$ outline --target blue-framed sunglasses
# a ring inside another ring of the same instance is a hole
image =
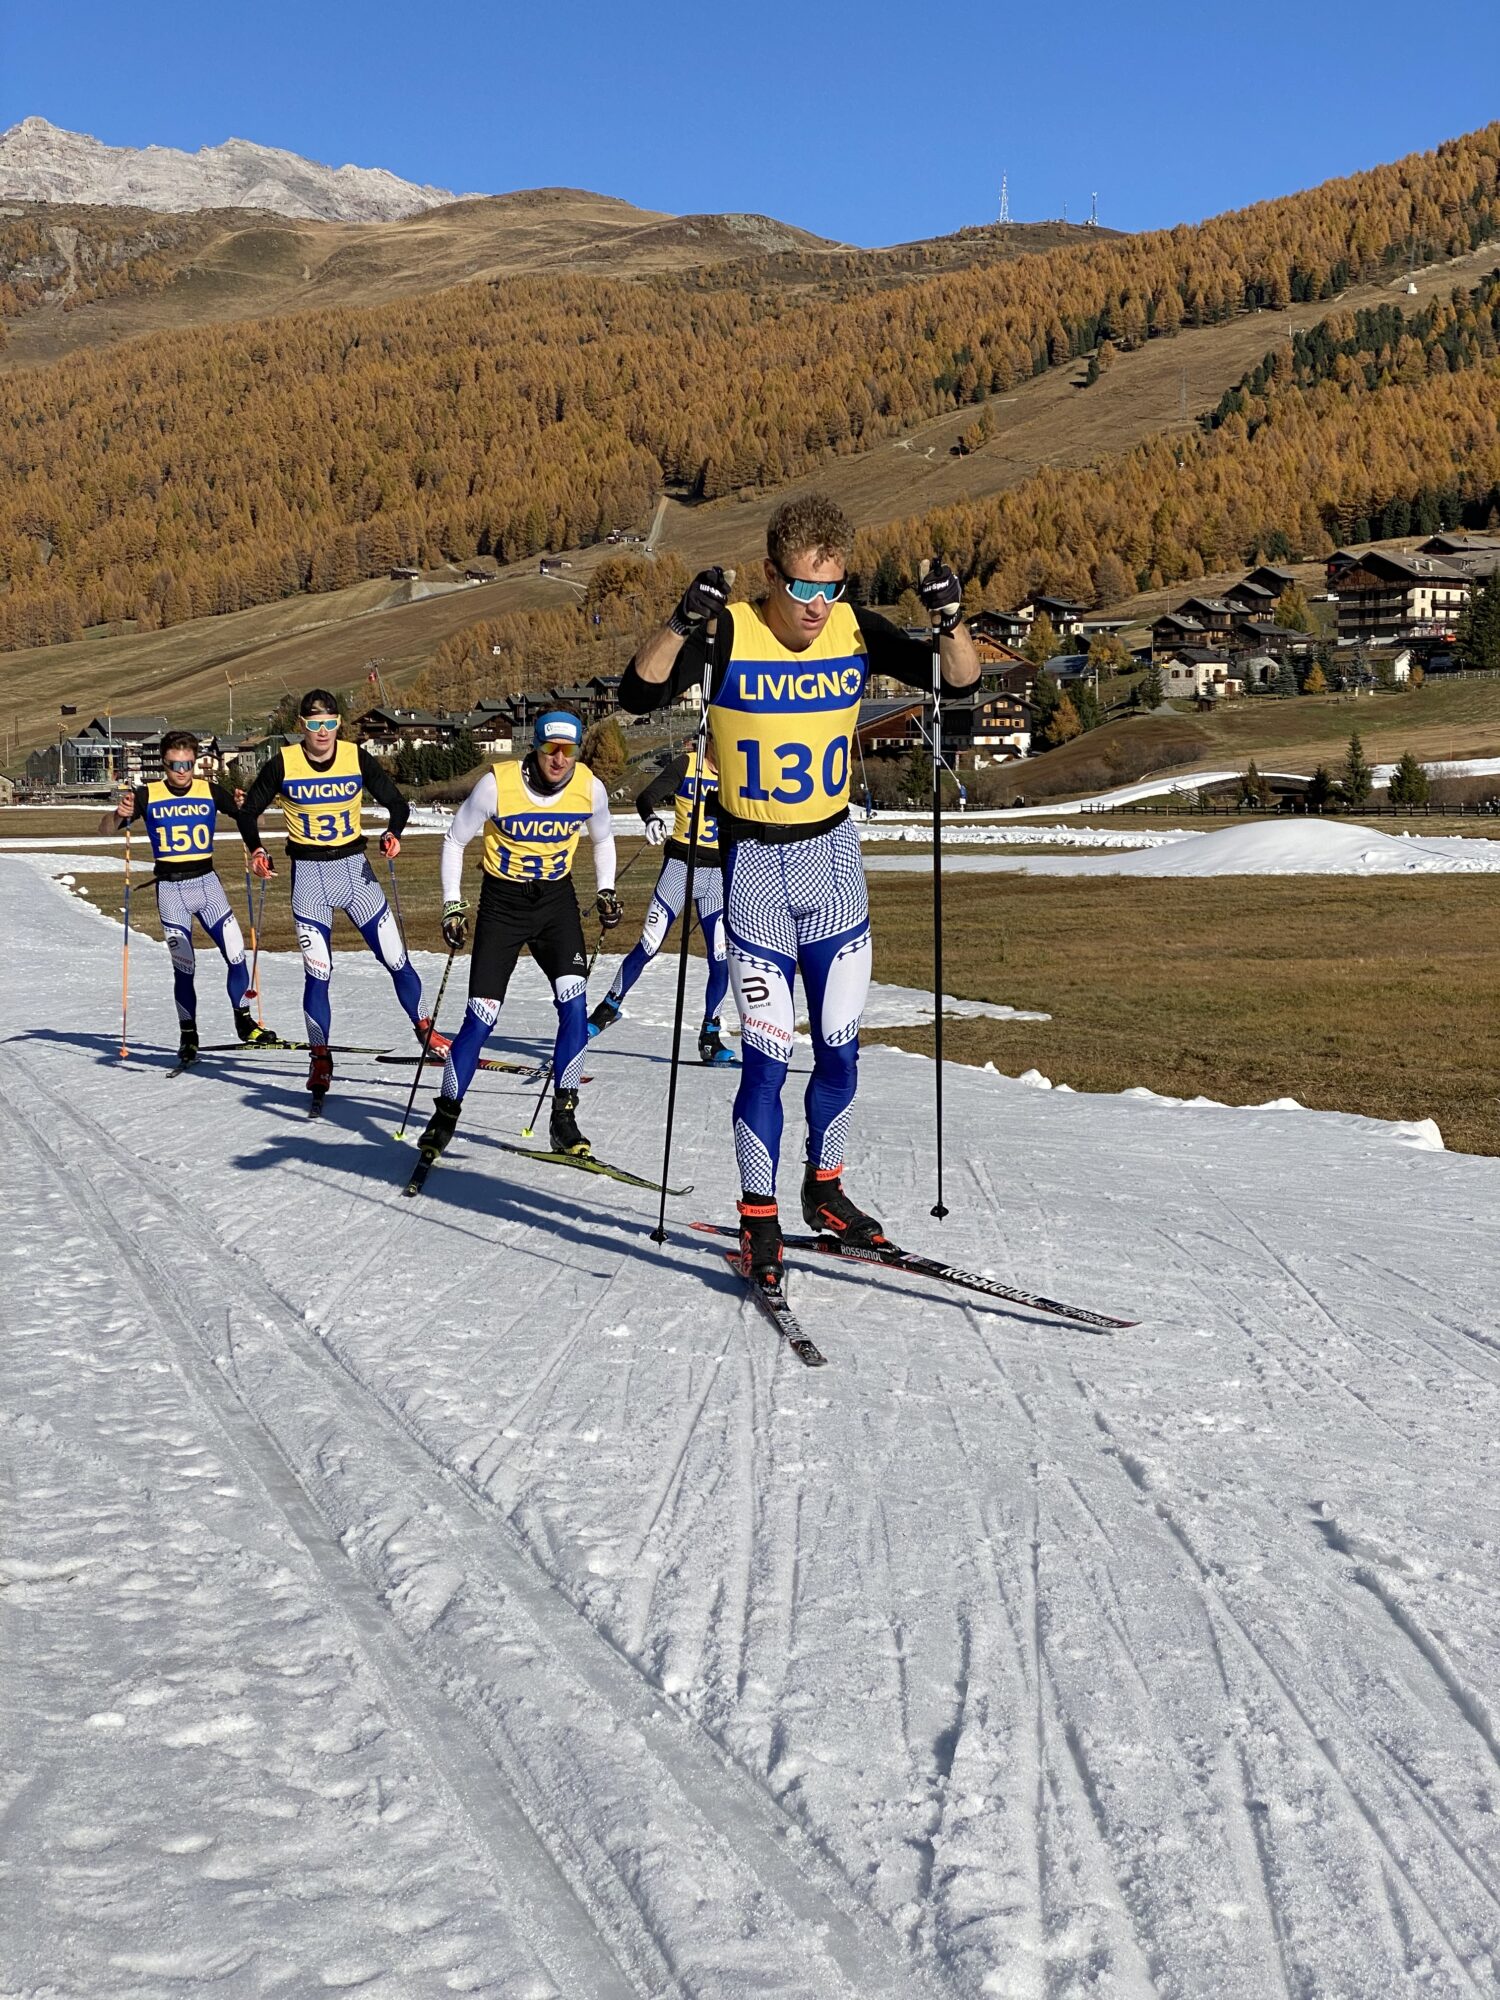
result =
[[[832,581],[814,581],[792,577],[778,567],[778,574],[789,595],[796,601],[803,604],[811,604],[821,598],[831,606],[842,598],[848,586],[847,577]]]

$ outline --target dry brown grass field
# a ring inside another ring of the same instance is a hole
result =
[[[954,877],[947,896],[945,987],[954,995],[1050,1012],[1048,1024],[953,1020],[944,1027],[947,1055],[1015,1075],[1031,1067],[1074,1089],[1112,1092],[1141,1085],[1165,1094],[1243,1104],[1290,1096],[1309,1106],[1393,1119],[1435,1118],[1450,1148],[1500,1154],[1500,879],[1433,876],[1422,883],[1348,878],[1152,881]],[[930,880],[887,876],[871,882],[877,979],[916,985],[931,981]],[[931,1052],[931,1029],[874,1031],[865,1038]]]
[[[1500,1155],[1500,878],[1435,877],[1419,882],[1346,878],[1150,881],[950,877],[946,903],[946,990],[955,997],[996,1001],[1050,1014],[1047,1023],[953,1020],[944,1029],[948,1058],[1017,1074],[1031,1067],[1074,1089],[1113,1092],[1142,1084],[1164,1094],[1243,1104],[1290,1096],[1310,1107],[1395,1119],[1435,1118],[1450,1148]],[[931,886],[927,877],[880,876],[871,881],[877,980],[922,988],[931,980]],[[399,864],[403,909],[413,947],[439,951],[436,838],[408,840]],[[621,882],[627,920],[615,936],[622,948],[635,940],[656,871],[648,852]],[[285,868],[268,893],[264,941],[271,950],[294,950]],[[931,1052],[931,1029],[867,1030],[865,1040]],[[100,908],[118,912],[120,877],[82,874]],[[133,923],[158,935],[149,891],[134,898]],[[335,947],[363,950],[355,932],[341,924]],[[586,861],[578,873],[586,910],[594,890]],[[224,867],[237,907],[244,884]],[[642,844],[621,842],[622,869]],[[459,1018],[451,997],[443,1018]]]

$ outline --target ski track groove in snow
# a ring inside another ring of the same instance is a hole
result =
[[[650,1932],[636,1940],[629,1984],[620,1965],[604,1957],[594,1934],[613,1935],[620,1951],[618,1911],[611,1922],[597,1906],[597,1868],[592,1886],[582,1866],[565,1867],[551,1850],[564,1836],[555,1824],[544,1834],[546,1815],[512,1795],[502,1805],[488,1786],[481,1795],[492,1800],[488,1813],[478,1807],[473,1788],[465,1783],[456,1738],[468,1735],[473,1722],[437,1690],[423,1688],[419,1670],[402,1670],[372,1615],[374,1605],[348,1571],[345,1553],[327,1534],[307,1482],[298,1475],[271,1427],[236,1379],[233,1390],[244,1415],[237,1427],[245,1433],[253,1423],[262,1439],[256,1471],[352,1620],[392,1695],[393,1705],[427,1747],[490,1852],[498,1882],[529,1874],[526,1930],[542,1937],[542,1956],[562,1963],[561,1991],[608,1995],[634,1990],[653,1994],[678,1988],[678,1974],[661,1954],[666,1944]],[[781,1897],[809,1933],[801,1947],[809,1949],[814,1933],[827,1956],[825,1990],[896,1996],[928,1990],[925,1975],[869,1921],[869,1913],[827,1867],[809,1868],[781,1851],[787,1829],[775,1804],[707,1737],[700,1751],[692,1744],[693,1723],[674,1705],[665,1731],[667,1698],[642,1675],[639,1666],[587,1621],[551,1576],[533,1569],[534,1559],[522,1546],[499,1563],[500,1548],[492,1542],[488,1551],[492,1567],[506,1570],[507,1596],[516,1587],[518,1564],[532,1570],[526,1594],[528,1611],[550,1603],[553,1632],[562,1626],[574,1647],[584,1635],[595,1642],[596,1657],[583,1663],[570,1651],[569,1663],[616,1712],[650,1734],[650,1748],[660,1756],[664,1737],[672,1753],[660,1761],[701,1815],[701,1828],[729,1825],[758,1866],[767,1892]],[[489,1516],[493,1502],[433,1455],[408,1415],[385,1404],[328,1342],[309,1312],[316,1344],[309,1346],[302,1314],[264,1280],[287,1348],[316,1363],[318,1355],[359,1388],[380,1415],[425,1462],[426,1476],[437,1475],[450,1500],[455,1485],[467,1502]],[[88,1200],[95,1226],[112,1238],[123,1261],[138,1275],[143,1298],[148,1304],[158,1291],[178,1300],[177,1281],[134,1245],[90,1192]],[[57,1118],[88,1133],[91,1144],[113,1154],[124,1171],[134,1166],[99,1124],[50,1091]],[[163,1188],[155,1187],[147,1200],[171,1211],[179,1237],[196,1238],[207,1256],[216,1254],[198,1219]],[[553,1875],[552,1903],[564,1892],[593,1922],[562,1937],[542,1902],[546,1875]],[[203,1352],[190,1305],[174,1304],[185,1338],[194,1341],[198,1374],[215,1365]],[[221,1429],[236,1429],[221,1393],[209,1411]],[[532,1841],[540,1867],[518,1864],[516,1852]],[[244,1309],[264,1328],[267,1313],[245,1296]],[[76,1206],[80,1198],[55,1164],[54,1172]],[[31,1130],[30,1143],[50,1156],[51,1149]],[[634,1693],[621,1700],[620,1681],[627,1675]],[[490,1763],[496,1751],[478,1739],[480,1754]],[[806,1856],[810,1845],[804,1840],[795,1855]],[[298,1497],[307,1519],[297,1523]],[[499,1819],[500,1831],[484,1822]]]
[[[1075,1376],[1077,1388],[1122,1475],[1135,1487],[1139,1503],[1159,1520],[1198,1579],[1209,1623],[1226,1627],[1253,1670],[1272,1684],[1283,1710],[1295,1718],[1313,1758],[1322,1765],[1378,1850],[1388,1875],[1401,1885],[1443,1947],[1466,1985],[1479,1995],[1494,1991],[1471,1970],[1468,1958],[1481,1955],[1500,1963],[1500,1927],[1464,1951],[1436,1904],[1437,1899],[1424,1891],[1359,1782],[1351,1775],[1328,1733],[1313,1719],[1307,1692],[1299,1693],[1230,1602],[1215,1573],[1145,1467],[1119,1441],[1107,1419]],[[1456,1843],[1418,1786],[1383,1742],[1367,1733],[1362,1722],[1335,1693],[1314,1680],[1314,1693],[1343,1712],[1352,1739],[1362,1740],[1395,1769],[1402,1793],[1475,1882],[1493,1914],[1500,1914],[1500,1900],[1486,1878]],[[1414,1939],[1394,1898],[1391,1909],[1403,1934],[1410,1972]]]
[[[47,1168],[60,1196],[109,1240],[158,1324],[175,1319],[179,1335],[170,1344],[179,1378],[251,1478],[257,1480],[331,1593],[399,1718],[448,1788],[475,1843],[485,1852],[496,1888],[517,1903],[518,1927],[557,1976],[558,1991],[583,1990],[623,1998],[633,1989],[597,1937],[593,1924],[557,1920],[558,1905],[575,1894],[518,1803],[467,1781],[463,1768],[481,1747],[471,1740],[466,1719],[436,1690],[425,1686],[393,1646],[372,1598],[363,1588],[293,1463],[237,1383],[217,1376],[214,1358],[205,1353],[193,1310],[171,1273],[139,1249],[82,1176],[69,1176],[65,1161],[23,1115],[5,1118]],[[85,1116],[54,1097],[58,1120],[82,1129]],[[107,1135],[95,1126],[95,1142],[115,1150]]]

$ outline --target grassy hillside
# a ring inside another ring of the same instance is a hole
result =
[[[0,369],[36,367],[72,354],[167,330],[224,324],[325,307],[359,309],[475,281],[549,272],[591,272],[638,280],[671,276],[795,291],[908,283],[942,270],[998,263],[1070,244],[1087,245],[1115,233],[1051,223],[978,230],[881,252],[839,245],[772,218],[755,215],[674,216],[582,190],[549,188],[460,202],[389,223],[324,223],[236,209],[177,216],[142,210],[9,202],[0,235]]]

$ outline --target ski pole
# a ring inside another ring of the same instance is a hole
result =
[[[423,1039],[420,1058],[415,1070],[412,1087],[400,1126],[394,1136],[400,1141],[406,1137],[407,1122],[411,1115],[419,1085],[426,1065],[448,979],[459,947],[453,944],[450,949],[437,994]]]
[[[252,960],[250,982],[245,999],[256,1001],[258,1025],[264,1027],[263,1005],[258,987],[258,928],[256,919],[252,873],[247,861],[245,872],[245,884],[250,947]]]
[[[706,759],[710,695],[718,617],[714,616],[707,621],[704,663],[700,688],[700,712],[695,744],[694,788],[689,828],[686,890],[672,1034],[658,1224],[650,1236],[658,1245],[666,1240],[665,1215],[685,1001],[693,895],[702,810],[702,775]],[[731,569],[724,571],[727,586],[732,586],[735,572]]]
[[[942,867],[941,863],[942,673],[940,622],[935,619],[932,630],[931,745],[932,761],[933,927],[935,1061],[936,1201],[929,1213],[940,1220],[950,1213],[943,1200],[943,990]],[[929,564],[924,559],[920,574],[925,577]]]
[[[388,857],[388,866],[391,888],[391,899],[403,951],[409,955],[399,894],[394,857]]]
[[[263,1006],[260,1000],[258,980],[258,961],[261,935],[263,930],[264,904],[267,890],[267,878],[261,877],[251,924],[252,963],[251,968],[251,989],[256,998],[259,1025],[264,1026]]]
[[[131,869],[132,851],[130,830],[128,823],[125,832],[124,891],[124,923],[122,961],[122,1023],[119,1056],[122,1061],[128,1059],[128,982],[131,896]]]

